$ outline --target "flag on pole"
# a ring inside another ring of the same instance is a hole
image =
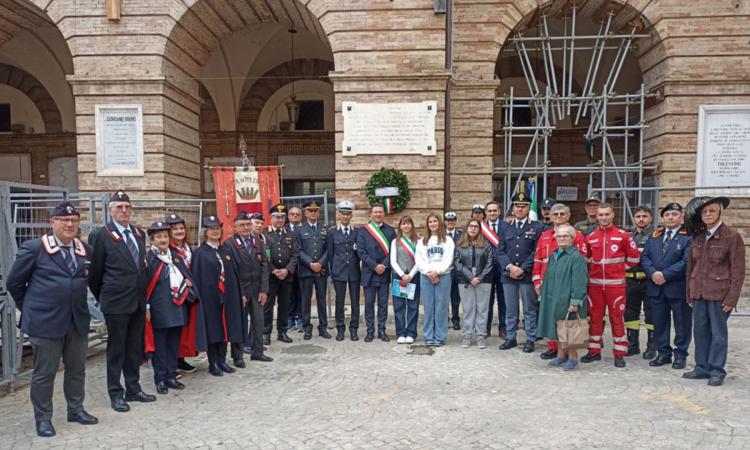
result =
[[[231,235],[233,231],[233,225],[236,214],[241,211],[252,213],[261,212],[264,216],[264,221],[266,226],[270,224],[270,216],[269,211],[272,206],[280,201],[280,193],[278,173],[278,167],[248,167],[239,166],[235,167],[213,167],[212,169],[217,206],[217,216],[224,225],[225,235]]]
[[[531,201],[529,217],[532,221],[538,221],[538,207],[536,181],[536,177],[530,177],[528,180],[527,187],[530,198],[531,196]]]

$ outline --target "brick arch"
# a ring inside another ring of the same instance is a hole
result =
[[[0,84],[4,84],[12,87],[22,92],[31,99],[39,111],[45,123],[46,133],[57,133],[62,132],[62,118],[59,109],[47,90],[35,77],[23,70],[11,65],[0,63]]]
[[[267,72],[253,84],[249,88],[242,102],[237,127],[238,131],[249,132],[257,131],[257,122],[264,105],[273,94],[286,84],[290,83],[294,73],[294,80],[317,80],[331,82],[327,75],[333,68],[333,62],[317,59],[297,59],[277,66]]]

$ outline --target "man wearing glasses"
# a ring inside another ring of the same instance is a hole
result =
[[[64,382],[64,392],[67,403],[67,421],[88,425],[96,424],[98,420],[83,409],[85,377],[85,367],[90,317],[87,302],[87,284],[89,247],[76,238],[79,230],[79,212],[67,201],[53,209],[51,215],[52,232],[40,238],[24,242],[7,278],[7,288],[21,314],[20,329],[29,336],[34,353],[30,395],[35,417],[37,434],[41,437],[51,437],[56,434],[52,424],[54,380],[62,357],[65,365]]]
[[[524,328],[526,335],[526,341],[523,350],[526,354],[534,351],[534,343],[536,338],[537,312],[538,307],[537,296],[532,283],[532,273],[534,262],[534,253],[539,238],[543,231],[544,226],[539,222],[533,221],[529,218],[530,206],[530,198],[526,192],[518,192],[512,197],[514,220],[510,225],[504,222],[500,224],[499,242],[496,253],[496,260],[499,270],[502,274],[502,281],[506,310],[506,318],[507,338],[499,349],[506,350],[517,346],[516,334],[519,312],[519,296],[523,303],[524,315]]]
[[[537,244],[534,256],[534,264],[532,274],[532,282],[537,295],[541,294],[541,289],[545,274],[551,257],[558,248],[558,243],[555,237],[555,229],[569,225],[570,215],[570,211],[569,207],[561,203],[557,203],[551,206],[549,214],[553,228],[547,230],[542,233]],[[575,237],[573,243],[584,258],[588,255],[586,242],[586,238],[580,231],[576,230]],[[558,348],[558,344],[556,340],[547,340],[547,351],[540,354],[540,357],[545,360],[551,359],[557,356]]]

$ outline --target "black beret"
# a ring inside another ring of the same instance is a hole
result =
[[[248,218],[252,220],[259,220],[263,221],[264,219],[264,217],[262,213],[257,212],[248,215]]]
[[[676,211],[681,212],[683,211],[683,207],[678,203],[672,202],[673,203],[669,203],[662,208],[660,214],[663,217],[664,214],[669,211]]]
[[[130,199],[128,195],[124,192],[122,191],[115,191],[110,198],[110,202],[125,202],[130,203]]]
[[[217,217],[212,215],[213,216],[207,216],[203,218],[202,223],[202,227],[205,228],[221,227],[223,225],[222,224]]]
[[[170,214],[170,215],[166,217],[166,223],[170,225],[173,225],[181,223],[184,225],[185,221],[182,217],[177,214]]]
[[[70,202],[63,202],[51,210],[50,211],[50,217],[61,217],[80,216],[80,213],[73,206]]]
[[[171,228],[169,224],[165,222],[161,221],[158,221],[153,223],[149,226],[147,232],[150,236],[159,231],[169,231]]]
[[[239,211],[236,215],[235,218],[235,222],[237,221],[246,220],[250,220],[251,218],[249,214],[247,212],[243,211]]]

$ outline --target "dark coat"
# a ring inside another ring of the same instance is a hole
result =
[[[706,241],[706,230],[700,233],[692,238],[687,272],[688,276],[688,299],[693,300],[701,298],[712,301],[720,301],[725,305],[735,307],[738,302],[745,275],[745,252],[744,241],[738,232],[722,223],[711,238]]]
[[[232,262],[232,256],[226,253],[226,249],[221,245],[217,250],[204,242],[193,254],[191,269],[194,284],[199,294],[205,323],[205,335],[209,344],[229,341],[234,342],[244,342],[244,331],[247,327],[247,316],[244,312],[241,290],[235,266]],[[225,293],[221,294],[218,287],[221,272],[220,257],[223,262],[225,277]],[[197,345],[198,350],[206,350],[199,341]]]
[[[544,226],[540,222],[527,219],[523,227],[519,230],[513,224],[501,223],[499,236],[500,240],[496,253],[497,270],[502,274],[502,282],[519,281],[523,283],[531,283],[534,260],[534,255],[537,242],[543,231]],[[525,272],[521,279],[517,280],[510,278],[509,273],[505,268],[510,264],[514,264],[522,268]]]
[[[666,298],[676,299],[684,299],[686,292],[686,272],[690,249],[690,237],[684,227],[680,228],[669,243],[666,252],[663,252],[664,229],[657,230],[646,240],[639,264],[648,277],[647,295],[652,298],[658,298],[663,294]],[[651,276],[657,271],[661,271],[667,282],[663,285],[657,285],[651,280]]]
[[[466,247],[460,247],[456,246],[454,253],[454,272],[456,283],[461,284],[468,284],[476,275],[481,281],[481,283],[493,283],[492,273],[494,265],[494,254],[492,245],[487,243],[484,248]],[[475,267],[475,273],[471,271]]]
[[[92,249],[89,279],[89,288],[100,303],[100,309],[105,314],[130,314],[139,309],[145,312],[145,308],[147,281],[147,267],[145,257],[145,239],[143,231],[130,224],[130,228],[138,243],[139,254],[138,265],[136,266],[125,241],[118,231],[114,224],[111,222],[91,233],[88,241]]]
[[[390,260],[389,254],[384,252],[377,240],[363,226],[357,235],[357,252],[362,263],[362,270],[361,283],[363,287],[374,287],[390,283],[391,279]],[[384,223],[380,228],[388,241],[389,248],[390,250],[390,244],[396,237],[396,231],[389,225]],[[384,273],[380,275],[375,272],[375,267],[379,264],[383,264],[387,269]]]
[[[316,225],[317,230],[313,231],[312,227],[305,221],[303,225],[295,229],[298,241],[299,255],[299,268],[297,272],[298,278],[305,278],[319,276],[327,276],[328,263],[329,259],[326,242],[327,238],[327,230],[323,224],[319,221]],[[319,273],[313,272],[309,265],[314,262],[321,263],[322,269]]]
[[[159,260],[154,252],[149,251],[147,255],[149,287],[154,283],[154,278],[158,271],[158,277],[147,299],[150,308],[151,316],[151,324],[154,329],[159,329],[177,327],[183,326],[187,324],[187,308],[190,303],[186,302],[179,306],[172,301],[172,293],[170,284],[168,267],[163,261]],[[184,276],[190,278],[182,258],[178,256],[175,260],[175,264]]]
[[[296,235],[286,227],[281,230],[281,235],[279,235],[270,228],[264,231],[264,236],[267,247],[269,266],[269,273],[274,270],[286,268],[289,273],[281,282],[292,283],[294,279],[294,275],[297,269],[299,257],[299,250]]]
[[[87,335],[89,331],[90,316],[87,303],[87,273],[89,269],[88,258],[90,254],[90,248],[78,240],[74,240],[77,269],[71,273],[52,234],[48,234],[42,238],[26,241],[21,246],[6,281],[7,290],[12,296],[17,307],[21,312],[20,329],[29,336],[52,339],[62,338],[66,335],[72,322],[77,333]]]
[[[327,253],[329,257],[329,265],[331,277],[334,281],[359,281],[361,277],[360,262],[356,249],[357,234],[363,231],[350,224],[349,226],[350,230],[349,235],[345,236],[343,231],[334,226],[328,230],[327,245]]]
[[[268,261],[264,241],[259,237],[255,236],[255,245],[246,250],[242,239],[237,233],[223,243],[226,254],[232,255],[232,262],[235,266],[242,291],[249,301],[258,301],[258,294],[261,292],[268,294],[269,290],[269,274]]]

